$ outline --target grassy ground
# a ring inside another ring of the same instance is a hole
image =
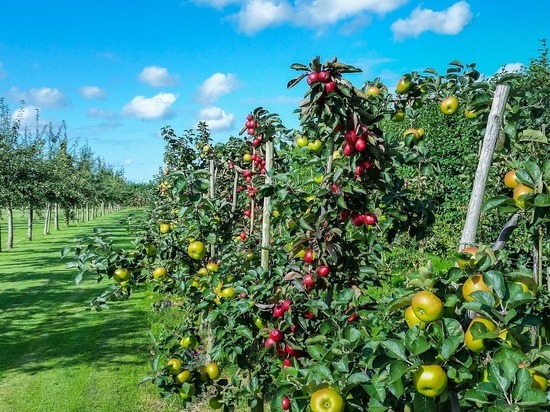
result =
[[[0,412],[67,411],[174,411],[178,409],[160,402],[152,384],[138,385],[141,378],[149,373],[148,310],[150,295],[145,291],[135,295],[128,301],[114,303],[106,312],[92,312],[88,309],[90,300],[108,287],[106,282],[99,284],[93,279],[86,279],[76,287],[72,281],[75,272],[66,268],[66,261],[61,260],[60,251],[76,237],[89,233],[94,225],[110,230],[121,247],[129,240],[124,226],[117,223],[130,212],[124,211],[56,231],[47,236],[42,235],[41,221],[36,222],[34,241],[27,243],[24,217],[16,214],[15,249],[0,253]],[[5,221],[1,221],[4,241],[5,239]]]

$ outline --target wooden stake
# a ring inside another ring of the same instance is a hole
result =
[[[267,271],[269,266],[269,252],[271,232],[270,229],[271,207],[271,197],[264,197],[262,228],[262,236],[261,265],[263,269]],[[265,168],[266,184],[271,184],[272,180],[269,173],[273,166],[273,142],[269,140],[266,144],[266,150],[265,159],[266,163]]]
[[[501,129],[506,102],[510,87],[507,85],[498,84],[496,88],[481,151],[472,191],[465,223],[462,234],[459,246],[459,251],[465,247],[475,244],[476,233],[482,206],[489,169],[491,165],[496,143]]]

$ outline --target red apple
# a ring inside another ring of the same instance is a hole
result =
[[[322,265],[317,268],[317,272],[318,276],[322,277],[326,277],[330,273],[330,269],[329,266],[325,265]]]
[[[348,131],[347,131],[344,136],[344,137],[346,141],[347,142],[351,144],[355,144],[358,138],[357,135],[356,131],[353,129]]]
[[[310,85],[319,81],[319,73],[315,72],[311,72],[307,77],[307,83]]]
[[[280,305],[276,305],[273,309],[273,315],[275,318],[279,318],[283,316],[286,310]]]
[[[310,273],[303,277],[303,282],[306,287],[312,287],[314,286],[316,282],[314,276]]]
[[[374,226],[377,222],[377,216],[373,213],[367,213],[363,215],[363,220],[366,225],[370,226]]]
[[[348,156],[352,155],[355,151],[355,147],[353,144],[347,143],[344,146],[343,150],[343,154],[346,156]]]
[[[367,146],[367,142],[363,138],[359,138],[356,142],[355,145],[355,149],[360,152],[362,152],[366,150]]]
[[[333,92],[336,88],[336,83],[331,81],[325,84],[325,90],[328,92]]]
[[[283,338],[283,332],[280,330],[275,328],[270,331],[270,338],[275,342],[280,342]]]
[[[289,410],[291,406],[291,402],[289,398],[287,397],[283,397],[282,402],[282,409],[285,410]]]
[[[354,213],[351,218],[351,221],[354,226],[362,226],[364,223],[363,215],[362,215],[358,213]]]
[[[270,337],[269,337],[265,340],[264,345],[264,347],[268,348],[276,345],[276,342]]]
[[[281,306],[285,311],[289,310],[293,300],[287,299],[282,302]]]
[[[313,263],[314,259],[314,252],[310,249],[309,249],[305,251],[304,258],[303,257],[304,262],[309,263]]]
[[[340,219],[345,222],[346,221],[348,220],[350,213],[350,211],[346,209],[345,209],[341,211],[339,215]]]
[[[331,77],[330,72],[326,71],[320,71],[318,74],[318,80],[323,83],[328,83],[331,81]]]

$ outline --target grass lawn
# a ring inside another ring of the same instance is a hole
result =
[[[176,411],[176,407],[168,405],[161,401],[150,383],[138,386],[139,381],[149,373],[149,342],[146,334],[149,327],[149,314],[148,307],[151,295],[145,291],[137,293],[128,301],[112,303],[109,311],[95,312],[89,311],[89,302],[109,286],[107,282],[99,283],[93,279],[86,279],[77,287],[71,280],[77,271],[65,268],[67,261],[61,259],[61,250],[72,243],[72,239],[90,232],[92,228],[98,226],[110,231],[120,246],[128,245],[129,239],[124,226],[117,223],[131,212],[126,210],[73,226],[65,227],[46,236],[42,234],[42,221],[36,220],[34,241],[26,241],[26,222],[22,215],[16,213],[15,249],[0,253],[0,412],[124,411]],[[2,220],[2,242],[6,240],[6,221]]]

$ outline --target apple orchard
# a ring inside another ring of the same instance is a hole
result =
[[[91,272],[113,283],[91,306],[103,310],[109,300],[129,297],[133,288],[151,287],[158,298],[152,306],[163,321],[151,334],[154,356],[151,375],[143,379],[156,385],[164,398],[177,399],[185,409],[195,404],[223,410],[342,412],[347,411],[550,411],[550,372],[548,266],[548,237],[550,168],[544,127],[548,120],[548,80],[537,83],[536,76],[548,68],[546,53],[523,75],[503,75],[483,80],[474,65],[451,62],[444,75],[433,69],[405,74],[394,89],[376,79],[355,87],[351,80],[358,69],[336,60],[290,65],[297,74],[287,85],[304,89],[304,98],[295,111],[301,127],[289,130],[278,116],[259,106],[244,119],[240,136],[214,145],[205,123],[180,135],[168,126],[161,131],[166,142],[165,169],[158,177],[156,199],[143,222],[135,226],[134,250],[114,251],[107,239],[82,240],[74,253],[80,276]],[[492,163],[477,234],[467,242],[460,240],[455,226],[438,225],[438,213],[448,213],[461,230],[474,177],[446,190],[448,200],[457,191],[467,198],[458,205],[443,200],[434,208],[437,186],[459,177],[445,170],[453,162],[477,164],[479,143],[497,121],[497,138],[491,152]],[[491,116],[496,87],[504,83],[511,89],[500,116]],[[425,257],[431,250],[442,256],[438,266]],[[436,156],[443,146],[450,147],[451,156]],[[443,143],[434,144],[445,132],[452,137]]]

